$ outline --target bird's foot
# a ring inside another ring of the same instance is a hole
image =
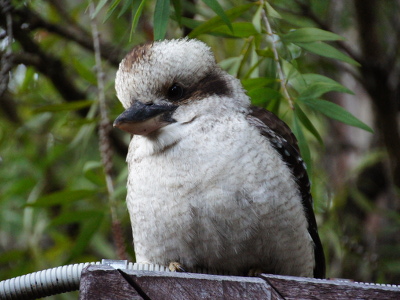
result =
[[[258,268],[253,268],[255,269],[250,269],[248,272],[247,276],[250,277],[257,277],[263,273],[265,273],[265,270]]]
[[[174,261],[169,263],[169,270],[173,272],[186,272],[183,266],[183,265],[178,262],[177,262]]]

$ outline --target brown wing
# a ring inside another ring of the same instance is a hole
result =
[[[325,278],[325,260],[322,245],[318,233],[317,226],[313,209],[313,203],[310,188],[310,182],[306,171],[306,167],[300,155],[297,140],[288,126],[275,115],[271,112],[259,107],[251,107],[251,111],[247,118],[252,125],[258,128],[261,134],[269,140],[274,148],[280,155],[282,159],[290,169],[296,180],[297,185],[302,198],[302,202],[308,224],[308,230],[314,242],[314,251],[315,259],[314,278]]]

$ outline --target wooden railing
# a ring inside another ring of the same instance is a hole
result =
[[[213,299],[255,299],[287,300],[316,299],[330,300],[359,299],[400,299],[400,286],[357,283],[338,280],[327,280],[263,274],[258,277],[245,277],[212,275],[188,273],[178,273],[120,270],[104,265],[97,266],[91,265],[82,272],[80,287],[80,300],[104,299],[167,300],[172,299],[176,300]]]

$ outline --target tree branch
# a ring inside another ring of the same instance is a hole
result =
[[[393,180],[395,185],[400,189],[400,135],[397,116],[398,108],[398,96],[395,89],[391,87],[389,67],[387,58],[385,54],[384,46],[380,44],[383,41],[377,31],[379,24],[377,18],[377,8],[379,8],[379,1],[375,0],[354,0],[359,30],[360,43],[363,55],[361,70],[365,88],[371,96],[372,101],[375,108],[376,122],[383,143],[386,147],[388,151]]]
[[[117,253],[118,259],[127,259],[125,245],[122,232],[122,228],[117,213],[117,204],[115,200],[115,191],[112,173],[113,165],[112,157],[113,155],[110,140],[110,134],[112,127],[108,117],[104,87],[104,75],[102,67],[100,40],[100,35],[94,15],[95,7],[92,0],[89,5],[89,11],[91,22],[92,31],[95,54],[97,80],[98,96],[100,111],[100,121],[98,133],[99,133],[99,148],[103,166],[105,173],[106,184],[108,193],[109,206],[111,214],[113,238]]]
[[[29,29],[21,25],[26,24],[26,20],[13,17],[12,24],[12,28],[15,40],[20,44],[23,50],[13,54],[13,66],[20,64],[23,64],[33,66],[41,73],[49,79],[66,102],[83,100],[88,98],[86,93],[80,90],[75,84],[71,77],[67,75],[65,66],[60,59],[48,53],[44,52],[36,42],[31,38]],[[113,131],[110,134],[115,142],[113,144],[118,154],[125,157],[127,152],[127,147]],[[5,16],[2,10],[0,12],[0,27],[5,28],[7,25]],[[86,118],[87,109],[78,110],[79,115]],[[13,8],[13,13],[16,11]]]
[[[84,29],[78,25],[73,23],[68,24],[68,26],[63,26],[49,22],[32,10],[28,8],[24,7],[24,8],[15,10],[14,14],[18,15],[24,22],[29,24],[31,30],[39,28],[45,29],[49,32],[54,33],[58,35],[67,39],[75,42],[84,48],[90,51],[94,52],[93,43],[93,39],[91,35]],[[100,41],[100,45],[101,53],[102,57],[108,61],[114,66],[118,66],[124,54],[122,50],[108,43]]]
[[[291,109],[293,110],[294,108],[293,100],[290,95],[286,86],[287,82],[287,79],[280,62],[279,54],[276,47],[273,33],[268,19],[266,13],[263,0],[261,0],[261,4],[263,7],[261,14],[268,35],[271,39],[272,41],[271,45],[271,49],[273,53],[276,66],[279,79],[281,87],[281,90],[284,97],[288,102]]]

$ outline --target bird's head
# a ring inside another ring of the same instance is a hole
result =
[[[126,110],[114,121],[114,126],[136,135],[150,136],[157,135],[160,131],[172,124],[178,124],[183,126],[190,123],[199,117],[209,114],[216,114],[231,110],[246,111],[249,104],[248,98],[244,93],[239,81],[225,72],[217,65],[214,57],[209,47],[199,40],[179,39],[177,40],[167,40],[145,44],[135,47],[121,62],[116,77],[115,87],[119,99]]]

